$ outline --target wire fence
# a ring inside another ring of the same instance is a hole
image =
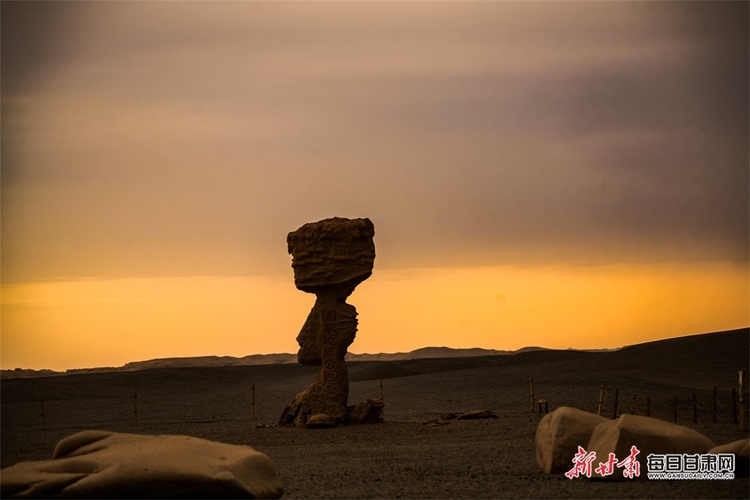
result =
[[[623,400],[617,388],[613,392],[605,388],[602,384],[597,405],[597,414],[614,418],[625,413],[654,417],[679,423],[691,422],[695,424],[729,422],[740,425],[740,430],[745,430],[748,426],[747,403],[746,398],[738,398],[734,388],[730,394],[720,394],[715,386],[711,394],[698,396],[695,392],[688,395],[676,396],[670,399],[663,398],[653,401],[650,395],[639,398],[634,392],[629,400]]]
[[[139,425],[205,423],[228,421],[245,421],[258,425],[275,424],[287,404],[293,399],[293,395],[253,386],[231,394],[157,398],[151,395],[145,397],[135,392],[128,396],[107,399],[75,400],[51,399],[3,405],[0,417],[3,429],[95,428],[115,424],[135,426]],[[430,389],[393,380],[355,382],[350,385],[349,404],[370,399],[384,401],[384,419],[391,421],[423,421],[449,414],[458,414],[477,409],[486,409],[498,413],[547,413],[549,409],[569,404],[557,389],[535,385],[532,375],[528,387],[480,387],[462,391],[457,385],[451,391],[440,385]],[[734,388],[730,394],[716,390],[665,397],[663,390],[655,396],[607,387],[602,383],[597,393],[591,393],[588,405],[581,408],[609,418],[616,418],[625,413],[649,416],[679,423],[737,423],[742,431],[747,428],[746,398],[738,396]]]

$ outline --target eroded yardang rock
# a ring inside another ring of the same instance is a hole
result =
[[[0,496],[6,498],[280,498],[283,492],[274,464],[266,455],[246,446],[225,444],[186,436],[170,435],[139,435],[97,431],[83,431],[65,438],[57,444],[52,460],[23,462],[1,470],[0,477]]]
[[[316,301],[297,338],[299,346],[298,359],[300,364],[321,367],[317,378],[286,407],[279,421],[279,425],[305,425],[309,417],[323,413],[336,424],[346,421],[349,383],[344,359],[349,345],[353,342],[357,329],[357,311],[346,300],[356,286],[371,275],[375,257],[374,238],[374,227],[370,219],[347,219],[338,217],[306,224],[288,235],[287,241],[297,288],[316,295]]]

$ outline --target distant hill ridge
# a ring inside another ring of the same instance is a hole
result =
[[[222,356],[211,356],[160,358],[142,361],[130,362],[120,367],[103,367],[76,369],[71,369],[61,372],[45,369],[40,370],[26,369],[0,370],[0,378],[20,378],[53,376],[71,374],[133,371],[162,368],[209,367],[259,365],[297,363],[297,355],[288,353],[276,353],[274,354],[255,354],[242,357]],[[425,347],[408,352],[364,354],[347,353],[346,361],[397,361],[421,359],[446,358],[462,358],[501,355],[510,355],[518,353],[546,349],[541,347],[529,346],[514,351],[476,348]]]
[[[274,354],[255,354],[242,357],[222,356],[211,356],[160,358],[142,361],[130,362],[121,367],[100,367],[94,368],[72,369],[62,372],[45,369],[40,370],[26,369],[0,370],[0,377],[5,378],[13,378],[50,376],[79,373],[89,373],[123,371],[134,371],[158,368],[236,366],[259,365],[297,363],[297,355],[288,353],[276,353]],[[521,351],[543,349],[536,347],[528,347],[515,351],[504,351],[491,349],[475,348],[458,349],[446,347],[427,347],[408,352],[368,354],[347,353],[346,361],[387,361],[438,358],[471,357],[510,354]]]
[[[0,370],[0,378],[20,378],[53,376],[70,374],[132,371],[163,368],[209,367],[284,364],[297,362],[297,354],[279,353],[276,354],[255,354],[242,357],[222,356],[211,356],[167,358],[130,362],[121,367],[108,367],[73,369],[62,372],[47,370],[18,369],[12,370]],[[396,361],[447,358],[461,358],[520,354],[535,351],[552,351],[543,347],[529,346],[514,351],[474,348],[427,347],[408,352],[369,354],[347,354],[346,361]],[[712,341],[723,342],[726,336],[734,337],[748,328],[735,330],[692,335],[661,340],[614,349],[567,349],[571,351],[604,352],[625,351],[644,349],[669,352],[675,343],[700,344]]]

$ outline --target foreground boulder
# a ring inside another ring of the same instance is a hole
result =
[[[594,465],[607,461],[610,453],[614,453],[616,459],[622,461],[631,455],[633,445],[639,452],[635,458],[640,464],[640,478],[646,478],[646,462],[649,454],[701,454],[706,453],[716,446],[711,440],[702,434],[686,427],[654,418],[638,415],[624,414],[616,420],[608,420],[596,427],[586,448],[586,452],[596,452],[596,458]],[[623,480],[623,467],[615,467],[611,475],[606,475],[607,479]],[[594,471],[591,476],[601,478],[601,475]]]
[[[709,450],[709,454],[732,453],[735,455],[735,477],[748,477],[750,474],[750,439],[742,439],[726,444],[717,446]]]
[[[24,462],[2,469],[0,476],[0,496],[5,498],[280,498],[283,492],[274,464],[266,455],[246,446],[225,444],[186,436],[170,435],[138,435],[89,430],[77,433],[62,440],[56,446],[52,460]]]
[[[578,446],[586,446],[595,428],[608,420],[593,413],[570,407],[563,406],[548,414],[541,420],[536,433],[536,460],[545,473],[557,473],[569,471],[573,465],[572,460],[578,450]]]

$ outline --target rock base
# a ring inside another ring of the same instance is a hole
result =
[[[367,401],[351,406],[347,407],[346,423],[351,424],[379,423],[383,423],[383,411],[384,405],[383,401],[378,400],[368,399]]]
[[[384,422],[383,415],[384,402],[377,400],[367,399],[369,400],[347,407],[344,415],[333,416],[326,413],[311,413],[301,404],[297,400],[287,405],[278,424],[276,424],[281,426],[290,425],[303,426],[309,428],[328,428],[345,424],[359,424],[380,423]]]

